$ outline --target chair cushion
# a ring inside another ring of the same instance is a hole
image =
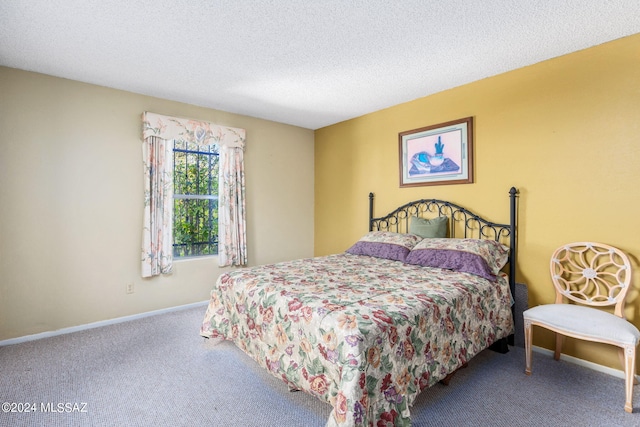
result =
[[[602,310],[571,304],[544,304],[524,311],[523,315],[525,320],[530,320],[542,326],[547,325],[564,334],[597,341],[612,342],[622,345],[637,345],[640,339],[640,332],[633,324],[622,318]]]

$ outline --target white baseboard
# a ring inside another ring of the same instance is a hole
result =
[[[0,347],[10,345],[22,343],[55,336],[86,330],[104,326],[111,325],[134,320],[161,314],[200,306],[204,306],[208,304],[208,300],[199,302],[152,311],[96,322],[67,328],[14,338],[0,341]]]
[[[592,369],[596,371],[608,374],[617,377],[624,379],[625,377],[624,371],[615,369],[602,365],[594,363],[589,361],[564,354],[561,354],[561,360],[562,360]],[[532,346],[532,350],[536,352],[541,353],[553,357],[554,351],[550,350],[540,347],[536,346]]]

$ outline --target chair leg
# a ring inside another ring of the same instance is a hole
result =
[[[526,319],[524,321],[524,330],[525,352],[525,375],[531,375],[532,371],[532,325],[530,320]]]
[[[560,357],[564,340],[564,336],[562,334],[556,333],[556,342],[555,347],[554,358],[557,362],[560,358]]]
[[[625,356],[625,352],[624,348],[618,348],[618,353],[621,365],[622,365],[624,369],[626,366]],[[633,384],[638,386],[639,382],[637,376],[634,370],[633,380]]]
[[[629,346],[624,348],[624,355],[625,387],[625,394],[626,398],[624,407],[625,411],[630,413],[633,412],[633,387],[635,380],[635,373],[636,371],[635,366],[636,348]]]

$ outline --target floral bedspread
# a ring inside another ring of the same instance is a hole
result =
[[[506,277],[501,276],[495,283],[468,273],[409,265],[396,261],[345,253],[236,270],[220,276],[212,293],[201,330],[202,337],[230,339],[260,364],[292,387],[306,391],[332,404],[333,410],[326,426],[410,426],[410,407],[420,392],[440,380],[497,340],[514,332],[510,306],[511,298]]]

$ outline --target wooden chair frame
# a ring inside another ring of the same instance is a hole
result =
[[[535,307],[524,312],[524,324],[526,365],[525,374],[531,375],[532,356],[532,326],[536,325],[550,330],[556,333],[554,359],[559,360],[565,335],[582,340],[609,344],[619,347],[619,354],[625,373],[625,411],[632,412],[633,385],[637,382],[635,375],[636,366],[636,350],[640,337],[640,333],[636,327],[626,320],[624,312],[625,298],[630,287],[632,274],[630,261],[626,254],[618,249],[606,244],[590,242],[578,242],[564,245],[556,250],[551,257],[550,266],[551,277],[556,291],[556,303]],[[586,325],[586,318],[597,324],[596,330],[590,330]],[[613,314],[594,308],[614,306]]]

